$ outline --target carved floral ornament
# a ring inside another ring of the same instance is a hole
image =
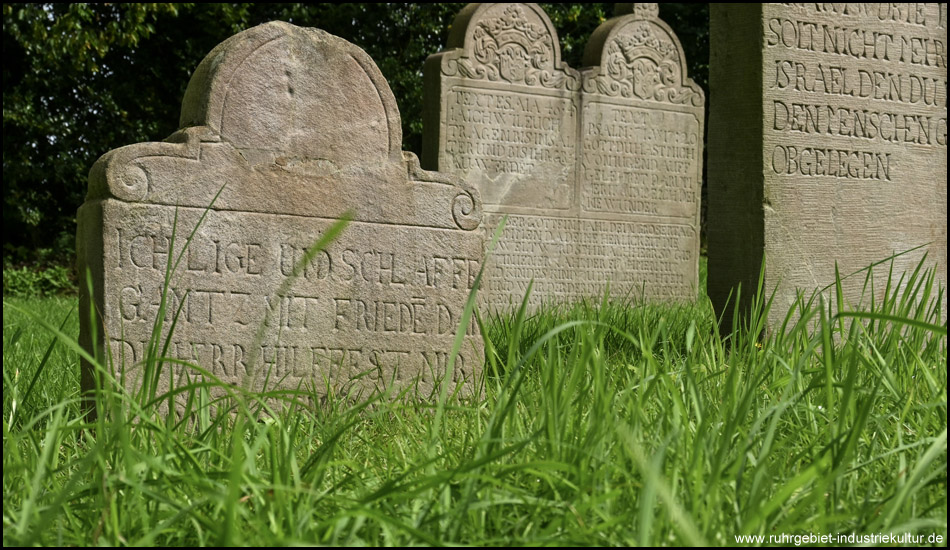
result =
[[[700,88],[691,82],[684,84],[680,53],[676,43],[666,30],[651,21],[635,20],[623,26],[608,43],[599,74],[584,81],[585,92],[597,92],[608,95],[698,106],[704,105],[704,98]]]
[[[458,76],[475,80],[495,81],[573,91],[581,89],[588,93],[696,106],[704,105],[704,96],[700,88],[685,77],[682,58],[678,43],[666,25],[658,20],[658,4],[631,4],[628,13],[614,20],[616,24],[603,47],[600,65],[585,73],[582,84],[577,72],[564,65],[556,66],[557,36],[542,23],[532,22],[528,11],[535,9],[534,5],[512,4],[505,7],[500,15],[476,20],[466,50],[457,50],[443,59],[442,70],[444,76]]]
[[[635,3],[632,7],[632,12],[635,19],[657,19],[659,16],[659,8],[657,3]]]
[[[449,77],[459,73],[466,78],[493,81],[501,81],[532,86],[539,85],[549,88],[573,90],[579,88],[576,76],[567,74],[555,67],[554,38],[544,26],[530,22],[521,5],[513,4],[506,7],[501,16],[484,19],[478,22],[472,34],[470,55],[449,59],[444,71]]]

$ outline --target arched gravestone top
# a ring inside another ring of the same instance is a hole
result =
[[[561,63],[557,35],[538,4],[470,4],[456,18],[446,50],[429,56],[425,64],[424,161],[427,167],[461,175],[480,190],[486,213],[483,226],[487,233],[507,215],[505,230],[489,263],[480,299],[487,308],[506,309],[520,303],[532,279],[534,283],[530,305],[602,298],[608,287],[612,298],[695,299],[698,286],[699,217],[704,98],[701,90],[687,77],[681,45],[667,25],[658,19],[657,4],[632,4],[597,29],[585,53],[589,68],[578,71]]]
[[[243,32],[224,41],[206,56],[191,78],[183,100],[180,127],[206,126],[239,149],[260,149],[293,153],[306,158],[323,158],[341,163],[364,163],[379,159],[401,160],[401,124],[396,102],[386,81],[370,57],[356,46],[318,29],[296,27],[283,22],[272,22]],[[330,69],[317,72],[315,66]]]
[[[574,92],[580,86],[579,73],[561,61],[558,37],[550,19],[537,4],[503,4],[478,3],[466,5],[454,20],[446,50],[429,56],[425,68],[426,105],[424,113],[423,161],[426,167],[456,174],[479,189],[485,204],[540,208],[567,209],[573,192],[574,176],[573,162],[576,128]],[[445,122],[442,117],[467,126],[464,130]],[[464,147],[466,151],[448,151],[456,144]],[[452,90],[447,97],[442,93],[442,86]],[[479,150],[477,162],[471,153]]]
[[[91,170],[87,200],[106,197],[177,206],[207,207],[219,187],[194,183],[211,178],[228,182],[215,203],[215,209],[335,217],[349,209],[357,220],[472,230],[481,217],[474,188],[448,175],[422,172],[414,154],[401,152],[401,120],[391,89],[370,57],[353,44],[318,29],[299,28],[283,22],[270,22],[240,33],[219,44],[199,65],[186,90],[180,121],[183,128],[161,143],[142,143],[121,148],[104,155]],[[426,199],[421,190],[447,197]],[[378,195],[381,200],[364,200]]]
[[[701,88],[687,76],[685,56],[680,41],[667,24],[659,19],[658,4],[618,4],[615,17],[600,25],[593,33],[585,48],[584,64],[591,67],[596,66],[590,74],[585,76],[584,91],[623,97],[688,105],[701,107],[706,102]]]
[[[443,59],[445,76],[459,75],[466,78],[573,90],[577,84],[576,75],[561,60],[559,40],[552,23],[544,11],[536,4],[474,3],[467,5],[454,19],[446,48],[460,48],[455,52],[449,52]]]
[[[96,326],[83,313],[79,338],[87,350],[105,349],[133,375],[125,378],[133,389],[162,302],[169,304],[163,332],[171,358],[198,365],[224,382],[255,390],[306,388],[315,392],[370,392],[395,387],[426,396],[445,373],[465,305],[484,257],[484,237],[478,229],[482,214],[479,192],[455,176],[422,170],[414,154],[401,152],[400,116],[391,89],[370,57],[355,45],[320,30],[272,22],[241,32],[215,47],[196,69],[184,97],[179,130],[163,142],[130,144],[104,154],[90,170],[88,195],[78,214],[77,251],[79,273],[92,273],[92,294],[81,284],[81,310],[96,312]],[[472,394],[483,359],[483,343],[473,323],[469,325],[450,383]],[[354,220],[323,251],[307,251],[345,212]],[[195,372],[178,363],[160,381],[165,390]],[[91,368],[83,365],[83,387],[92,388]],[[177,311],[174,335],[166,335]],[[168,293],[162,293],[169,265]]]

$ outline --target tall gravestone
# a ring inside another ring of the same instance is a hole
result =
[[[86,203],[80,208],[77,244],[80,273],[91,272],[92,296],[83,289],[80,304],[97,312],[95,325],[82,314],[81,341],[87,349],[109,350],[115,368],[124,367],[130,388],[140,384],[142,362],[159,309],[167,265],[181,259],[170,275],[164,340],[176,311],[180,312],[167,354],[198,365],[224,381],[256,391],[275,388],[367,393],[390,387],[427,393],[444,374],[463,310],[484,256],[479,193],[454,177],[422,170],[413,155],[401,152],[401,120],[390,88],[370,57],[356,46],[322,31],[274,22],[245,31],[221,43],[201,63],[189,83],[183,103],[179,130],[164,142],[135,144],[108,152],[91,169]],[[472,323],[455,363],[455,380],[471,393],[483,359],[483,343]],[[339,237],[307,260],[307,250],[344,214],[353,219]],[[174,386],[189,369],[176,362],[163,374],[162,387]],[[86,364],[83,386],[93,384]]]
[[[581,207],[586,216],[610,218],[600,239],[606,246],[604,254],[622,254],[625,259],[619,281],[629,288],[643,284],[648,297],[696,299],[698,281],[703,134],[705,97],[700,87],[687,77],[685,56],[679,40],[667,24],[659,19],[658,4],[617,4],[617,15],[597,28],[586,45],[584,63],[591,68],[584,71],[581,101],[583,143],[580,152]]]
[[[806,297],[834,282],[836,266],[842,277],[898,253],[924,246],[894,260],[894,275],[912,272],[926,252],[930,266],[938,266],[938,281],[946,286],[947,226],[947,45],[946,4],[764,4],[714,5],[711,10],[709,177],[709,293],[718,311],[730,318],[732,306],[726,307],[728,295],[741,283],[743,298],[748,299],[758,280],[764,255],[766,291],[778,287],[769,322],[779,323],[800,290]],[[846,298],[855,306],[862,293],[866,272],[844,280]],[[890,263],[875,269],[878,292],[883,289]]]
[[[468,4],[455,19],[446,50],[430,57],[425,64],[424,166],[457,174],[479,188],[485,204],[485,230],[489,235],[505,215],[507,226],[491,258],[482,299],[490,308],[503,309],[520,302],[533,279],[532,305],[548,300],[566,302],[601,297],[609,285],[612,297],[691,299],[696,297],[698,275],[699,209],[704,95],[686,76],[682,48],[668,26],[658,19],[656,4],[628,5],[594,32],[584,56],[592,68],[577,72],[561,62],[558,37],[546,13],[536,4]]]

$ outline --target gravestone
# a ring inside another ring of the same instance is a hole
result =
[[[921,247],[894,260],[894,276],[913,270],[926,252],[929,266],[938,265],[938,280],[946,287],[947,143],[947,37],[945,4],[748,4],[711,7],[709,178],[708,238],[710,298],[731,327],[732,304],[726,307],[727,298],[741,282],[744,308],[757,282],[764,255],[766,290],[778,289],[769,317],[772,327],[781,321],[800,290],[806,297],[834,282],[836,265],[842,277],[896,254]],[[856,306],[865,283],[865,272],[844,280],[845,297]],[[882,291],[890,264],[874,268],[877,291]]]
[[[425,90],[423,158],[425,168],[456,174],[480,190],[485,207],[484,231],[490,236],[504,215],[508,215],[507,228],[489,260],[485,281],[479,296],[483,306],[500,308],[520,302],[532,277],[536,282],[532,303],[539,303],[544,296],[574,297],[575,274],[580,271],[581,256],[572,256],[578,219],[576,166],[579,74],[560,61],[560,45],[550,19],[537,4],[469,4],[458,14],[451,28],[446,51],[428,57],[424,68]]]
[[[83,289],[81,305],[98,313],[94,326],[82,315],[81,340],[86,349],[109,350],[116,370],[123,364],[132,389],[140,383],[143,358],[159,309],[167,265],[178,265],[170,275],[163,342],[177,311],[177,322],[167,353],[173,358],[197,364],[225,382],[257,391],[279,388],[366,394],[385,388],[406,389],[426,396],[444,374],[466,301],[484,257],[479,193],[454,177],[422,170],[414,156],[401,151],[401,119],[391,90],[371,58],[356,46],[322,31],[275,22],[249,29],[221,43],[200,64],[187,87],[178,131],[164,142],[132,144],[106,153],[91,169],[86,203],[80,208],[77,247],[80,273],[91,272],[92,296]],[[483,361],[483,344],[474,324],[470,324],[451,379],[471,395]],[[323,250],[310,249],[342,215],[353,221]],[[162,376],[162,387],[171,387],[192,369],[173,363]],[[84,387],[92,387],[88,364],[84,366]]]
[[[426,110],[424,114],[423,163],[428,168],[455,173],[480,189],[485,206],[484,232],[489,236],[506,215],[506,228],[489,262],[481,302],[491,309],[504,309],[520,302],[533,279],[532,307],[547,300],[565,302],[602,297],[608,286],[613,297],[695,299],[697,287],[703,100],[702,92],[686,77],[682,49],[674,34],[657,16],[656,4],[628,5],[594,33],[584,59],[595,67],[579,72],[561,63],[558,37],[546,13],[536,4],[468,4],[455,19],[446,50],[428,58],[425,67]]]
[[[582,115],[582,149],[580,153],[581,207],[584,217],[603,217],[611,220],[603,234],[598,236],[606,255],[622,256],[624,260],[612,279],[627,288],[643,287],[647,297],[693,299],[697,297],[699,252],[703,133],[705,97],[700,87],[687,77],[683,47],[669,26],[659,19],[658,4],[617,4],[617,15],[597,28],[585,48],[584,64],[591,67],[583,72]]]

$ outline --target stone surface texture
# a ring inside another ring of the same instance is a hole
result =
[[[463,309],[484,256],[479,193],[455,177],[422,170],[414,156],[401,151],[401,121],[391,89],[372,60],[358,47],[322,31],[275,22],[249,29],[221,43],[200,64],[187,87],[178,131],[162,143],[140,143],[113,150],[99,159],[90,172],[88,196],[79,211],[77,243],[80,273],[91,272],[93,293],[82,292],[81,305],[98,312],[95,324],[82,315],[81,339],[84,347],[109,350],[115,370],[124,365],[130,389],[141,383],[142,360],[158,314],[167,266],[177,265],[169,277],[163,342],[175,313],[179,312],[167,356],[199,365],[225,382],[256,391],[276,388],[369,393],[391,387],[427,395],[444,373]],[[483,361],[483,343],[472,324],[455,364],[455,380],[471,395]],[[306,262],[305,253],[344,214],[353,219],[338,238]],[[162,374],[161,387],[176,385],[193,369],[174,363]],[[93,383],[85,364],[84,387]]]
[[[481,299],[486,308],[500,310],[519,304],[533,279],[532,307],[546,301],[565,302],[601,298],[608,287],[613,298],[694,299],[697,291],[704,96],[687,76],[681,45],[669,27],[658,18],[657,4],[627,4],[594,32],[585,51],[586,70],[573,70],[561,61],[558,37],[546,13],[537,4],[469,4],[456,16],[446,50],[429,57],[425,66],[424,167],[459,175],[480,190],[485,206],[484,232],[490,236],[505,215],[506,227],[491,258]]]
[[[779,325],[800,291],[807,297],[833,283],[836,269],[843,277],[899,253],[922,247],[893,261],[895,278],[912,271],[926,253],[928,267],[937,266],[937,281],[946,287],[947,221],[947,38],[945,4],[759,4],[713,5],[711,15],[708,245],[710,298],[730,326],[735,289],[741,283],[744,308],[757,283],[764,256],[766,290],[778,289],[770,315],[771,327]],[[859,305],[867,270],[845,280],[845,297],[853,307]],[[880,300],[890,263],[875,268],[876,298]]]

